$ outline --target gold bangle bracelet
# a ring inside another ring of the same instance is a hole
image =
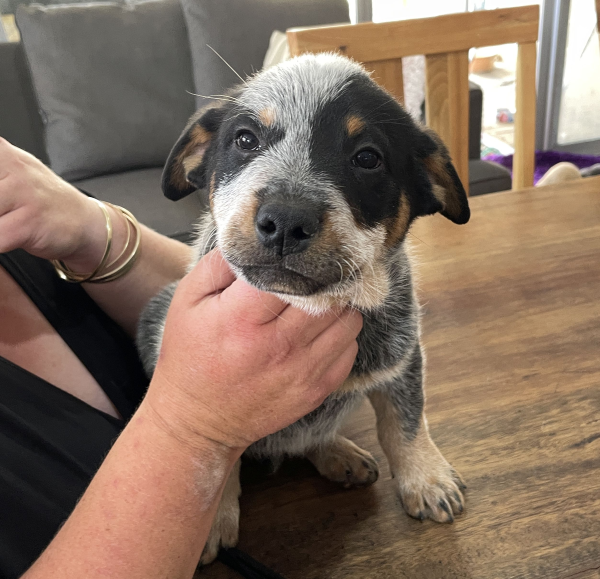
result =
[[[123,214],[127,230],[127,235],[125,243],[122,250],[116,258],[109,263],[107,263],[105,267],[108,268],[112,267],[122,259],[130,245],[131,233],[131,229],[129,221],[128,221]],[[115,211],[119,212],[117,207],[107,202],[108,205],[112,207]]]
[[[141,231],[138,221],[131,212],[124,208],[107,202],[103,202],[93,199],[102,210],[106,220],[107,240],[103,257],[94,271],[88,274],[82,274],[72,271],[62,260],[51,260],[57,273],[61,279],[71,283],[108,283],[121,277],[131,270],[139,255],[141,246]],[[127,235],[124,247],[117,257],[107,264],[113,242],[113,230],[112,221],[107,206],[112,207],[114,211],[121,214],[125,221],[127,229]],[[131,244],[131,230],[135,231],[135,238],[129,254],[122,264],[109,271],[103,272],[104,269],[108,269],[122,260]]]
[[[96,199],[92,199],[98,204],[104,215],[106,224],[107,238],[105,249],[101,260],[96,268],[90,274],[81,274],[73,271],[61,260],[50,260],[60,278],[71,283],[81,283],[88,282],[104,268],[109,256],[112,245],[113,232],[112,221],[105,203]]]
[[[131,226],[135,232],[135,238],[133,246],[130,253],[125,262],[118,266],[114,269],[88,280],[88,283],[107,283],[117,279],[129,272],[135,263],[140,252],[141,244],[141,230],[138,222],[131,212],[124,208],[116,205],[108,204],[123,215],[127,223],[128,227]]]

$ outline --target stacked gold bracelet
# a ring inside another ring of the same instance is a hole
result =
[[[73,271],[62,260],[52,260],[55,269],[60,278],[71,283],[108,283],[121,277],[131,270],[139,254],[141,241],[141,230],[138,222],[131,212],[122,207],[94,199],[104,214],[106,223],[107,239],[104,253],[97,267],[90,273],[81,274]],[[108,264],[108,260],[112,246],[113,232],[112,221],[107,206],[111,207],[125,218],[127,229],[127,238],[123,249],[118,256]],[[135,240],[131,243],[131,235],[132,229],[135,234]],[[123,263],[111,269],[109,269],[123,259]],[[130,251],[128,257],[124,256],[131,244]]]

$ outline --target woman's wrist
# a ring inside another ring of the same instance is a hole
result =
[[[107,240],[109,236],[106,217],[104,212],[95,200],[90,198],[85,198],[80,222],[81,226],[79,239],[74,243],[75,250],[62,260],[68,268],[77,273],[88,273],[94,271],[103,258],[107,245]],[[107,261],[108,264],[120,254],[128,240],[128,225],[122,214],[106,203],[105,207],[108,213],[112,230],[112,239],[110,251]]]
[[[181,451],[197,457],[210,457],[213,462],[220,464],[225,468],[232,468],[235,463],[245,451],[245,447],[232,447],[224,444],[202,433],[197,429],[190,428],[188,421],[182,418],[177,412],[173,412],[167,406],[160,403],[160,399],[155,399],[150,391],[136,412],[136,417],[151,424],[153,429],[160,434],[160,438]]]

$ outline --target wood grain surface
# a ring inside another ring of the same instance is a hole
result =
[[[433,127],[446,145],[462,183],[467,193],[469,188],[469,110],[468,51],[460,51],[426,56],[426,116],[428,125]]]
[[[482,47],[510,43],[536,42],[538,35],[539,5],[451,14],[431,18],[413,19],[384,23],[366,23],[323,27],[293,28],[287,31],[291,55],[295,56],[307,52],[318,52],[332,50],[332,44],[342,53],[360,62],[366,62],[399,58],[416,54],[424,55],[467,50],[473,47]],[[319,28],[326,28],[325,36]]]
[[[373,453],[380,462],[381,478],[370,488],[348,491],[320,478],[310,463],[300,460],[286,462],[277,474],[268,474],[265,465],[244,464],[240,547],[289,579],[343,578],[478,579],[599,579],[600,570],[600,178],[589,178],[566,185],[499,193],[470,199],[472,219],[466,226],[456,226],[439,216],[424,218],[413,228],[412,246],[419,275],[419,293],[423,308],[423,341],[427,354],[427,410],[432,436],[444,454],[462,474],[468,486],[466,512],[450,525],[412,520],[404,513],[394,493],[385,460],[376,439],[373,411],[366,403],[345,427],[349,437]],[[218,563],[197,572],[197,578],[233,578],[237,575]]]
[[[516,87],[516,111],[514,141],[515,150],[513,172],[513,189],[520,189],[533,186],[534,182],[535,158],[536,91],[536,57],[537,51],[535,42],[519,44],[518,49]]]
[[[379,84],[387,89],[400,103],[404,103],[403,70],[403,64],[401,59],[393,59],[369,62],[366,66],[367,70],[372,71],[374,80]]]
[[[469,102],[468,69],[468,50],[473,47],[481,47],[515,42],[519,44],[517,68],[514,169],[513,174],[513,190],[534,185],[536,82],[536,43],[538,35],[539,5],[504,9],[466,12],[435,17],[392,22],[289,29],[287,35],[291,55],[296,56],[308,52],[334,51],[349,56],[374,71],[373,78],[403,103],[402,57],[422,54],[426,55],[426,122],[439,134],[448,148],[458,174],[468,194],[469,176],[468,140]]]

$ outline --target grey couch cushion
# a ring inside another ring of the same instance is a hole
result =
[[[5,42],[0,42],[0,135],[16,146],[26,150],[46,163],[48,162],[43,140],[43,126],[40,118],[28,68],[21,43]]]
[[[73,184],[101,199],[123,206],[131,211],[140,222],[163,234],[172,236],[177,233],[189,231],[193,222],[199,217],[206,207],[205,202],[198,192],[175,203],[165,198],[161,190],[161,178],[162,168],[152,168],[109,175],[78,181]]]
[[[236,76],[207,45],[213,48],[243,77],[261,69],[268,46],[271,33],[275,30],[285,31],[289,27],[349,22],[348,0],[181,0],[188,29],[192,54],[196,93],[208,96],[222,94],[227,89],[240,82]],[[208,102],[203,99],[198,99],[199,106]]]
[[[469,162],[469,195],[473,196],[478,195],[511,189],[512,185],[511,174],[507,169],[496,163],[479,159],[473,160],[472,158]]]
[[[179,0],[160,0],[134,3],[103,2],[73,5],[18,7],[17,18],[38,99],[46,125],[46,145],[52,169],[67,179],[78,179],[126,169],[161,165],[194,108],[194,98],[185,91],[193,92],[189,44]]]

